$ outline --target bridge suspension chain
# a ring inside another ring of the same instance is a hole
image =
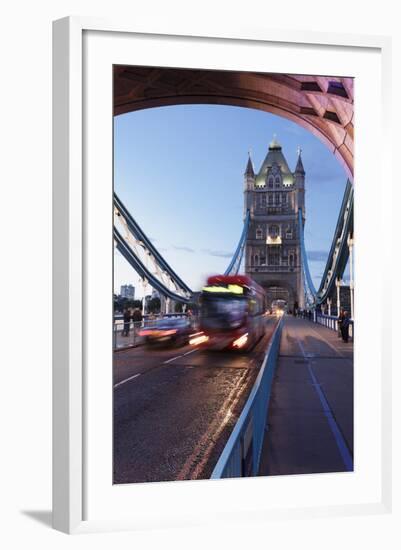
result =
[[[317,300],[317,292],[313,283],[308,264],[305,246],[304,237],[304,223],[302,209],[300,208],[298,212],[298,224],[300,233],[301,255],[301,261],[304,277],[304,283],[305,293],[310,306],[312,304]]]
[[[137,272],[143,280],[147,280],[152,287],[160,292],[161,295],[182,303],[189,303],[193,292],[173,270],[157,250],[146,235],[133,218],[116,194],[114,194],[114,238],[116,243],[116,247],[123,256]],[[124,238],[118,228],[119,225],[123,228]]]
[[[245,217],[243,229],[237,248],[229,265],[226,270],[224,274],[227,275],[234,275],[238,274],[241,264],[243,257],[248,233],[250,218],[250,213],[248,209]]]
[[[338,218],[331,247],[322,279],[317,291],[314,285],[310,273],[304,239],[304,226],[301,208],[298,213],[298,221],[300,230],[301,252],[301,260],[304,277],[304,284],[306,300],[308,305],[313,307],[324,302],[330,294],[337,278],[342,278],[348,259],[349,253],[347,241],[349,236],[353,231],[353,185],[348,179]]]

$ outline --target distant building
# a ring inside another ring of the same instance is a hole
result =
[[[300,149],[294,173],[291,171],[283,154],[281,146],[274,137],[269,146],[267,154],[258,173],[254,172],[253,165],[250,156],[244,175],[244,213],[250,211],[250,223],[246,245],[245,262],[245,272],[266,289],[269,303],[279,299],[286,301],[291,310],[296,302],[302,308],[304,303],[303,277],[301,263],[301,254],[300,233],[303,229],[298,226],[298,210],[302,211],[303,224],[305,220],[305,172],[302,162]]]
[[[135,298],[135,288],[133,285],[129,284],[130,285],[122,285],[121,287],[120,294],[122,298],[126,298],[132,300],[136,299]]]

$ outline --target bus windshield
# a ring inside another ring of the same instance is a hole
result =
[[[229,329],[237,328],[241,326],[245,323],[247,310],[247,299],[243,297],[231,297],[226,296],[222,297],[214,296],[207,296],[203,295],[201,314],[201,322],[204,328]]]

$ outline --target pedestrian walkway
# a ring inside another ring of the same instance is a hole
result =
[[[279,356],[272,388],[268,419],[268,427],[262,452],[260,475],[277,475],[349,471],[353,468],[353,342],[344,343],[338,336],[336,332],[303,319],[285,316]]]
[[[123,349],[140,345],[144,344],[144,338],[139,335],[140,330],[142,326],[141,322],[137,323],[130,323],[130,327],[127,334],[124,335],[124,327],[123,323],[118,324],[114,323],[113,340],[113,346],[114,350]]]

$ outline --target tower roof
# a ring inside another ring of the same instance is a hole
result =
[[[277,140],[275,135],[272,141],[270,142],[268,152],[263,162],[258,174],[256,178],[256,183],[257,185],[259,180],[261,183],[265,181],[267,173],[273,164],[277,164],[281,168],[281,172],[283,179],[287,181],[287,183],[293,183],[293,176],[286,160],[282,152],[282,148],[279,142]]]
[[[244,173],[245,176],[252,177],[252,179],[255,175],[250,153],[248,153],[248,160],[245,172]]]

